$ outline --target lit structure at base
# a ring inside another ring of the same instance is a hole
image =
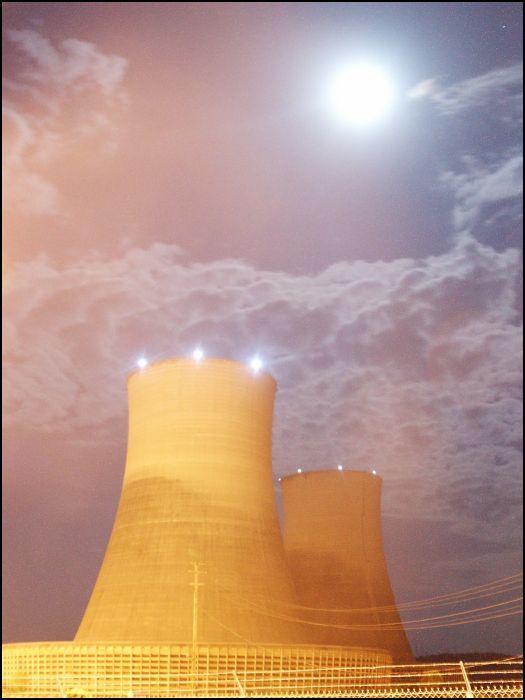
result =
[[[372,685],[385,684],[385,671],[390,678],[389,655],[379,651],[360,648],[327,647],[296,645],[252,645],[242,644],[198,645],[195,651],[191,644],[89,644],[48,642],[44,643],[6,645],[3,658],[4,697],[66,697],[61,692],[82,689],[88,697],[126,698],[131,691],[136,697],[233,697],[252,694],[259,697],[280,697],[288,692],[313,693],[324,695],[327,688],[360,688],[365,691]]]
[[[20,691],[34,697],[49,697],[57,693],[57,683],[80,686],[99,697],[122,697],[124,690],[148,694],[152,697],[231,695],[231,682],[248,688],[258,678],[271,678],[271,694],[279,696],[287,687],[322,688],[327,679],[343,688],[369,683],[374,673],[370,668],[390,663],[389,641],[380,635],[330,636],[323,642],[305,615],[282,614],[283,610],[296,612],[299,601],[307,599],[308,583],[300,580],[300,600],[296,596],[278,525],[271,468],[271,437],[275,382],[258,361],[251,369],[237,362],[199,357],[144,364],[129,377],[129,430],[127,459],[120,502],[102,567],[74,642],[5,645],[3,658],[5,682],[26,684]],[[368,567],[364,577],[381,576],[380,588],[390,585],[384,567]],[[290,520],[285,541],[295,577],[300,566],[291,547]],[[356,566],[362,568],[367,557],[355,548]],[[373,533],[368,541],[372,547],[381,547],[380,539]],[[343,557],[345,575],[350,575],[349,557]],[[383,552],[373,551],[373,558],[379,563]],[[344,492],[351,501],[356,497],[351,489]],[[357,607],[366,598],[356,593]],[[285,502],[291,499],[285,486]],[[329,490],[317,496],[331,497]],[[344,538],[337,541],[346,548]]]
[[[381,531],[381,478],[373,473],[339,470],[306,472],[281,479],[285,520],[284,543],[301,606],[301,614],[317,624],[313,626],[316,642],[321,644],[378,646],[388,650],[396,663],[412,663],[413,657],[397,609],[391,587],[384,555]]]

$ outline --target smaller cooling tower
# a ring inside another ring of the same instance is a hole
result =
[[[285,518],[284,537],[285,549],[302,608],[297,609],[298,616],[320,624],[312,625],[318,644],[370,647],[388,650],[397,663],[411,663],[413,659],[409,644],[402,626],[391,588],[382,544],[380,504],[382,479],[370,473],[351,471],[316,471],[283,478],[281,482]],[[335,609],[353,610],[353,612],[331,612]]]

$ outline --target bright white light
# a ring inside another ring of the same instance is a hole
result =
[[[193,359],[197,362],[199,362],[203,359],[204,355],[203,351],[200,347],[196,347],[198,348],[195,348],[192,354]]]
[[[376,470],[372,470],[372,474],[375,475],[377,474],[377,471]]]
[[[300,468],[298,468],[297,471],[298,473],[302,473],[302,469]]]
[[[342,465],[338,465],[338,467],[337,467],[339,471],[342,471],[343,470],[343,466]]]
[[[335,76],[330,85],[328,96],[329,107],[343,123],[357,125],[367,125],[378,121],[388,113],[393,106],[395,95],[394,87],[390,78],[379,68],[367,63],[362,62],[345,66]]]
[[[137,364],[138,366],[141,370],[145,368],[148,364],[148,362],[146,358],[142,357],[138,359]]]
[[[250,364],[251,369],[256,373],[258,373],[262,367],[263,365],[262,360],[258,357],[260,356],[256,356],[251,359]]]

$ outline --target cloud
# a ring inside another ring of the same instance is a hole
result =
[[[448,519],[451,529],[492,542],[506,539],[520,503],[505,496],[519,493],[521,455],[519,441],[521,328],[515,306],[515,285],[521,269],[517,250],[498,252],[466,237],[446,254],[421,260],[404,259],[387,263],[341,262],[313,276],[304,276],[259,270],[236,259],[185,265],[176,246],[157,244],[148,249],[130,249],[120,258],[91,257],[62,270],[43,257],[13,268],[5,300],[5,425],[18,430],[23,426],[81,441],[112,441],[114,424],[122,421],[126,413],[125,377],[143,351],[152,360],[188,353],[196,343],[202,343],[209,355],[245,360],[256,350],[264,357],[279,383],[274,436],[275,469],[280,475],[297,468],[324,468],[341,463],[359,469],[377,468],[387,479],[388,491],[385,507],[389,515],[407,516],[404,495],[410,483],[411,509],[417,517]],[[490,489],[493,505],[479,502],[484,488]],[[507,500],[507,508],[498,507],[496,495]]]
[[[425,79],[410,89],[407,93],[407,98],[415,100],[430,99],[442,114],[451,116],[488,105],[492,107],[497,103],[499,116],[505,111],[511,109],[513,114],[522,110],[522,103],[520,97],[522,92],[523,70],[522,64],[517,64],[503,68],[492,70],[484,74],[467,79],[447,87],[440,87],[437,78]]]
[[[406,95],[409,100],[418,100],[431,97],[437,93],[439,89],[439,85],[436,79],[431,78],[422,81],[411,88],[407,91]]]
[[[31,170],[26,164],[25,154],[35,143],[37,138],[34,127],[29,122],[28,118],[12,108],[4,107],[3,112],[4,123],[9,134],[8,143],[3,154],[3,170],[6,175],[4,186],[3,200],[5,204],[16,203],[22,208],[42,216],[54,216],[60,213],[62,204],[60,195],[56,187],[40,174]]]
[[[45,37],[33,30],[7,30],[7,38],[15,46],[19,63],[8,79],[4,79],[3,122],[4,135],[3,168],[6,175],[3,190],[3,206],[9,208],[11,214],[56,217],[67,213],[65,200],[54,180],[54,170],[59,165],[67,170],[69,160],[81,145],[88,145],[91,152],[110,153],[115,146],[117,135],[115,116],[127,103],[127,93],[122,87],[128,60],[119,56],[102,54],[94,44],[71,38],[60,42],[56,47]]]
[[[25,82],[45,84],[50,81],[59,87],[72,87],[76,92],[94,87],[107,96],[112,95],[119,90],[127,67],[127,59],[117,55],[106,55],[100,52],[94,44],[72,38],[62,40],[56,49],[51,42],[35,30],[7,30],[7,37],[17,48],[30,65],[20,73]]]
[[[522,175],[523,160],[520,127],[522,120],[522,65],[515,65],[491,71],[446,87],[441,87],[436,79],[427,79],[412,88],[407,94],[408,99],[431,103],[447,130],[447,142],[443,144],[441,156],[445,163],[439,179],[441,184],[453,196],[452,226],[456,233],[468,233],[484,244],[493,246],[496,250],[521,246],[523,180]],[[448,138],[449,133],[457,133],[460,138]]]
[[[522,220],[523,170],[523,155],[512,148],[501,160],[491,164],[485,164],[473,157],[466,157],[462,159],[464,166],[463,172],[445,171],[441,177],[441,182],[452,191],[455,201],[453,212],[453,224],[456,231],[469,231],[481,241],[489,242],[496,247],[516,246],[520,243],[518,223]]]
[[[493,70],[481,75],[461,82],[449,88],[434,94],[433,98],[442,113],[452,115],[489,104],[493,106],[498,104],[498,111],[511,108],[514,113],[518,110],[522,111],[522,105],[519,94],[522,94],[523,68],[520,63],[509,67]]]

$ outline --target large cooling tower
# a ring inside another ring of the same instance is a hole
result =
[[[128,451],[121,497],[111,537],[97,581],[75,640],[82,643],[99,641],[186,642],[192,639],[194,619],[199,643],[304,643],[308,633],[293,624],[252,609],[254,599],[262,611],[271,610],[274,599],[292,602],[293,585],[287,569],[275,505],[271,466],[271,436],[275,380],[266,372],[255,373],[244,365],[232,361],[207,359],[201,363],[185,359],[163,361],[131,374],[128,381],[129,411]],[[194,564],[199,564],[198,597],[194,600]]]
[[[362,472],[333,470],[303,473],[284,478],[281,482],[285,518],[284,541],[286,553],[302,607],[298,611],[315,623],[316,643],[383,648],[391,653],[396,662],[411,662],[413,657],[396,608],[383,551],[380,505],[382,481],[377,475]],[[355,610],[355,612],[327,612],[334,610]]]

